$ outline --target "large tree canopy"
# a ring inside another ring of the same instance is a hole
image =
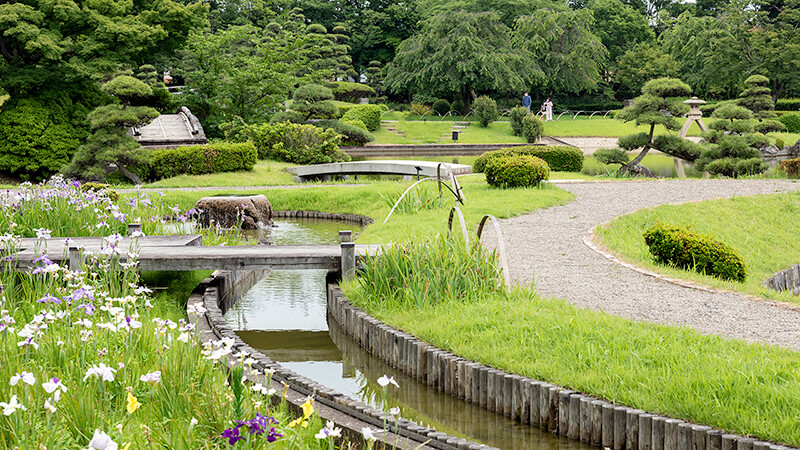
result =
[[[522,92],[536,74],[526,62],[526,58],[516,49],[512,48],[509,28],[502,23],[498,15],[492,12],[472,13],[461,10],[440,14],[426,21],[422,32],[403,42],[400,47],[385,82],[394,92],[413,91],[435,96],[449,96],[454,92],[459,93],[467,110],[474,95],[479,92]]]
[[[584,9],[575,11],[569,10],[562,11],[550,9],[542,9],[532,15],[524,16],[516,19],[513,42],[520,55],[530,54],[526,70],[542,81],[548,93],[560,92],[577,93],[595,90],[601,80],[601,69],[606,60],[608,53],[599,38],[591,32],[593,18],[590,11]]]
[[[34,94],[43,86],[60,86],[89,78],[96,80],[123,67],[137,67],[160,54],[171,54],[184,43],[189,31],[206,23],[206,7],[200,3],[184,4],[171,0],[144,0],[123,2],[111,0],[80,1],[72,0],[24,0],[0,5],[0,57],[4,63],[0,65],[0,78],[4,87],[12,97]]]

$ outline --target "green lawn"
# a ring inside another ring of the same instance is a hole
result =
[[[359,214],[372,217],[376,222],[368,227],[358,236],[358,243],[376,243],[402,241],[410,238],[445,233],[450,209],[455,203],[451,194],[445,190],[444,203],[440,208],[422,211],[416,214],[395,213],[386,224],[382,224],[394,202],[412,182],[408,181],[391,182],[385,181],[365,186],[340,187],[322,186],[306,189],[286,189],[235,191],[220,190],[199,192],[171,191],[166,193],[165,202],[169,204],[177,204],[184,209],[192,208],[199,197],[230,194],[240,195],[265,194],[276,210],[294,209]],[[466,199],[466,205],[460,205],[471,230],[475,230],[484,213],[500,218],[514,217],[537,209],[565,203],[573,198],[572,194],[549,185],[531,189],[493,189],[485,183],[483,175],[459,177]],[[422,184],[422,189],[430,193],[435,191],[436,185],[431,182]]]
[[[762,296],[767,298],[800,303],[797,297],[787,293],[778,293],[765,288],[760,284],[774,273],[800,262],[800,242],[797,238],[796,225],[800,220],[800,193],[790,193],[707,201],[678,205],[666,205],[633,213],[616,219],[606,226],[595,229],[599,242],[638,266],[673,277],[692,280],[704,285]],[[748,277],[744,283],[725,281],[712,277],[654,263],[642,235],[647,228],[658,222],[690,227],[698,233],[709,235],[730,245],[740,253],[747,265]]]
[[[252,186],[285,185],[295,184],[291,175],[283,169],[295,166],[295,164],[273,161],[259,160],[253,170],[249,171],[227,172],[203,175],[182,175],[157,181],[143,186],[153,188],[194,187],[229,186]]]

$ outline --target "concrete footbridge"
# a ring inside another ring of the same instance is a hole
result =
[[[447,180],[452,176],[471,174],[472,170],[470,165],[447,163],[441,163],[429,161],[403,160],[370,160],[368,161],[360,161],[318,164],[294,167],[286,169],[302,182],[314,179],[329,179],[333,176],[356,175],[392,175],[430,177],[440,177]]]
[[[125,263],[135,254],[139,269],[146,271],[243,270],[279,269],[283,270],[326,269],[342,270],[346,274],[355,267],[355,259],[379,252],[379,245],[354,245],[348,232],[341,232],[341,245],[302,245],[290,246],[268,245],[246,246],[202,246],[202,235],[145,236],[137,238],[124,238],[115,244],[120,262]],[[45,252],[53,263],[68,262],[71,268],[77,269],[93,254],[110,253],[110,244],[100,237],[77,238],[23,239],[17,252],[10,256],[9,261],[20,269],[31,268],[42,264],[35,261]]]

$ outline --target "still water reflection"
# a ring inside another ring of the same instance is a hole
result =
[[[325,271],[308,270],[304,271],[274,271],[256,284],[224,317],[244,341],[289,369],[342,393],[359,399],[374,406],[383,408],[400,407],[402,416],[445,432],[506,449],[588,449],[589,447],[513,422],[503,416],[492,413],[438,391],[407,376],[371,356],[342,332],[333,320],[327,321],[325,291]],[[310,234],[305,223],[296,220],[290,227],[281,221],[268,237],[278,244],[297,244],[291,235],[291,227],[301,233]],[[347,229],[340,223],[328,224],[329,229],[317,232],[324,236],[309,237],[304,243],[336,243],[339,229]],[[384,374],[392,376],[398,381],[400,388],[390,387],[386,393],[374,381]],[[284,232],[290,236],[285,239],[279,235]]]

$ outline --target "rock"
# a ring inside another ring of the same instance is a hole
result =
[[[199,199],[194,208],[201,211],[198,216],[198,223],[202,226],[213,226],[218,225],[222,228],[233,228],[240,220],[242,229],[256,229],[260,226],[272,225],[272,209],[269,201],[265,195],[256,195],[252,196],[206,197]]]
[[[773,144],[768,145],[770,146],[764,147],[759,149],[762,155],[767,156],[772,156],[778,153],[781,149],[780,149],[776,146]]]
[[[658,176],[646,167],[640,164],[632,165],[625,165],[621,167],[623,171],[634,175],[638,177],[641,176],[641,177],[658,178]]]

